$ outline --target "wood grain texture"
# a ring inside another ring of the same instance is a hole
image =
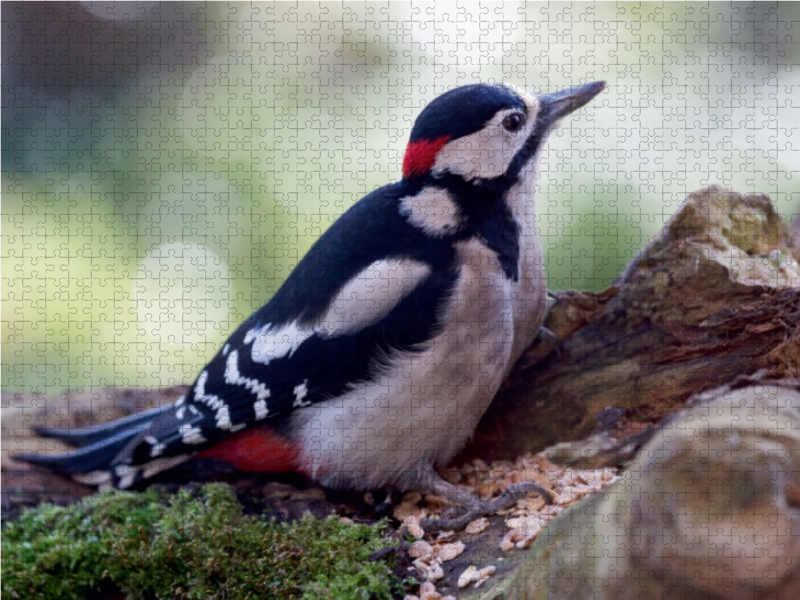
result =
[[[691,194],[676,214],[627,267],[610,288],[598,293],[560,292],[545,324],[562,342],[561,352],[552,352],[552,342],[532,346],[521,359],[479,425],[471,443],[456,460],[460,462],[479,457],[484,460],[511,459],[525,452],[538,452],[558,442],[583,439],[595,430],[597,413],[608,406],[620,407],[629,421],[651,424],[680,409],[691,395],[729,383],[738,376],[757,373],[774,378],[796,377],[800,371],[800,289],[797,241],[765,195],[741,195],[715,186]]]

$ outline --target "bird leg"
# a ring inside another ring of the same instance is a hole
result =
[[[532,492],[536,492],[542,496],[547,504],[552,504],[553,500],[551,493],[542,486],[534,482],[520,482],[507,487],[496,499],[489,501],[481,501],[467,492],[447,482],[435,474],[431,493],[447,498],[467,511],[460,516],[446,519],[449,509],[440,519],[423,519],[420,525],[427,532],[446,530],[451,531],[458,531],[462,529],[472,521],[478,518],[491,515],[512,505],[522,498]]]

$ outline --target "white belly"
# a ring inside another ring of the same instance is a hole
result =
[[[529,282],[511,282],[505,278],[493,251],[472,240],[459,249],[463,262],[453,297],[443,315],[444,329],[421,352],[393,354],[390,367],[343,396],[296,411],[293,422],[297,440],[301,440],[301,464],[309,476],[331,487],[373,488],[390,484],[402,488],[418,483],[416,464],[444,466],[467,442],[520,351],[529,341],[528,331],[539,327],[541,319],[534,323],[527,316],[535,299],[529,292]]]

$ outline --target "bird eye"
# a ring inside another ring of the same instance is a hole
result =
[[[511,133],[519,131],[523,126],[525,122],[524,118],[521,114],[515,113],[508,116],[503,120],[502,124],[505,130]]]

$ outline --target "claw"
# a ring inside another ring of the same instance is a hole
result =
[[[505,489],[497,499],[483,503],[473,498],[473,502],[466,504],[467,512],[459,517],[446,518],[447,513],[438,519],[423,519],[420,524],[424,531],[429,532],[446,530],[458,531],[466,527],[469,523],[478,518],[492,515],[499,511],[507,508],[530,493],[535,491],[542,496],[547,504],[553,504],[552,494],[542,486],[534,482],[522,482],[512,485]]]
[[[557,358],[562,358],[565,352],[565,346],[563,341],[551,330],[544,326],[540,326],[540,334],[542,338],[549,338],[553,342],[555,346],[554,350],[556,354]]]
[[[479,502],[460,517],[450,518],[442,517],[438,519],[425,518],[419,524],[425,532],[448,531],[458,531],[464,529],[470,522],[487,514],[484,510],[484,503]]]

